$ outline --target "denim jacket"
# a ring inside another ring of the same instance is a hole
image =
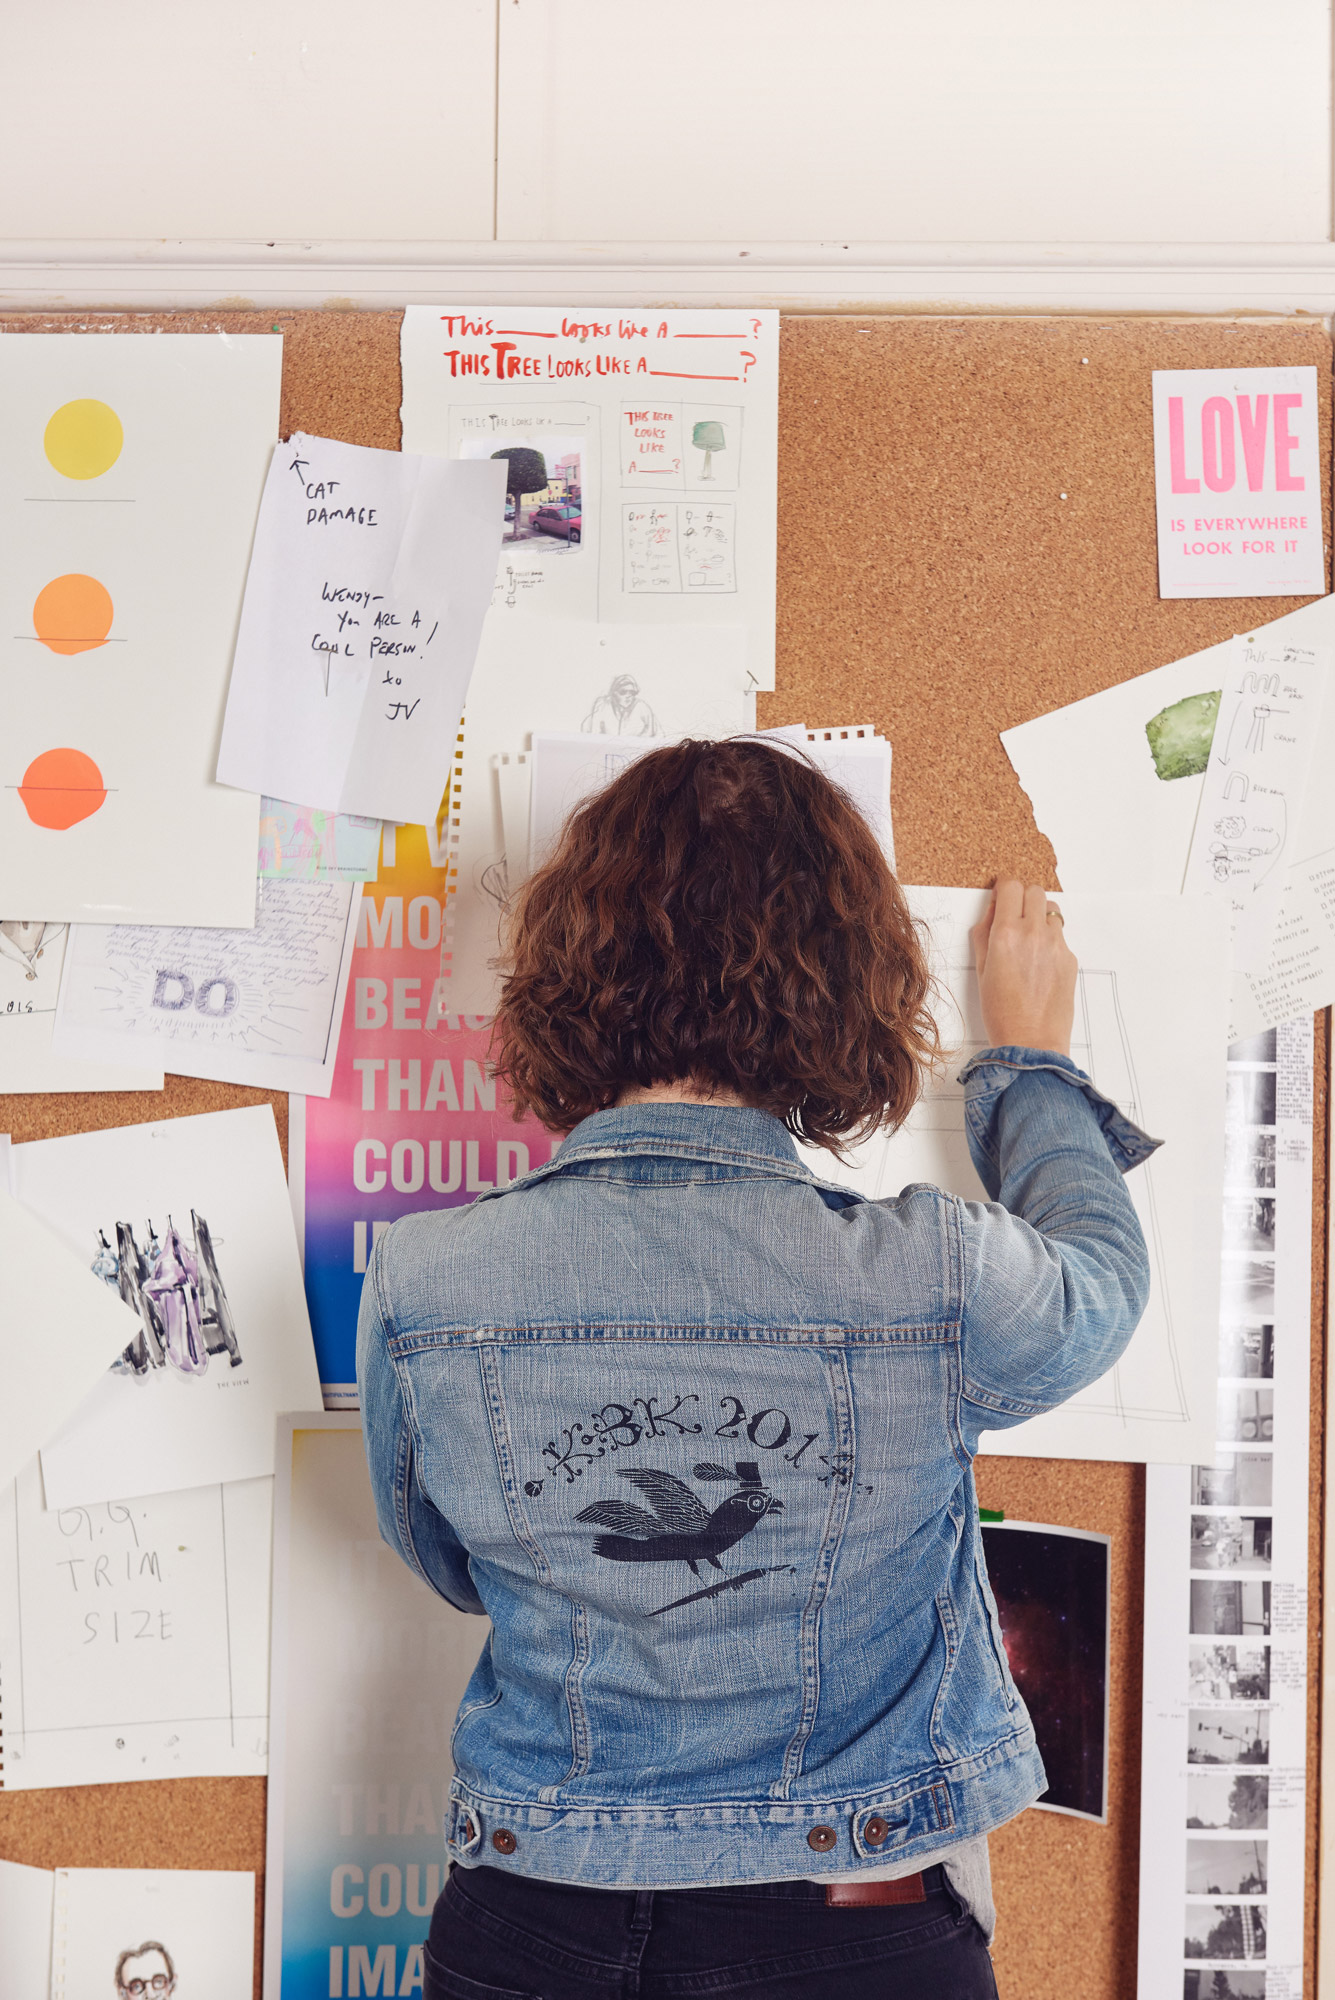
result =
[[[653,1888],[855,1874],[991,1830],[1034,1800],[1046,1783],[1028,1714],[1010,1677],[981,1549],[972,1465],[980,1435],[1052,1408],[1111,1368],[1134,1330],[1148,1295],[1146,1247],[1121,1175],[1154,1147],[1064,1056],[1006,1047],[983,1052],[963,1072],[970,1149],[991,1201],[976,1204],[921,1184],[877,1202],[812,1177],[777,1118],[752,1109],[653,1103],[603,1111],[578,1124],[551,1163],[466,1207],[404,1217],[379,1240],[363,1291],[358,1368],[370,1471],[384,1537],[431,1588],[492,1624],[454,1726],[449,1857],[597,1888]]]

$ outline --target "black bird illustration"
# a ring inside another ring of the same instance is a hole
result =
[[[693,1467],[694,1478],[704,1481],[738,1482],[739,1488],[711,1512],[682,1480],[658,1470],[638,1469],[619,1473],[648,1499],[653,1512],[620,1500],[600,1501],[582,1510],[575,1518],[615,1531],[595,1538],[592,1552],[609,1561],[637,1563],[685,1562],[696,1577],[702,1560],[721,1572],[718,1556],[750,1534],[766,1515],[783,1509],[783,1503],[762,1485],[757,1462],[738,1462],[734,1472],[707,1461]]]

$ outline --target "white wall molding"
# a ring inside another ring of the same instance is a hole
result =
[[[0,310],[15,311],[386,308],[412,303],[545,302],[617,306],[747,304],[804,312],[1240,314],[1335,314],[1335,244],[1251,245],[910,244],[830,243],[698,245],[286,242],[0,242]]]

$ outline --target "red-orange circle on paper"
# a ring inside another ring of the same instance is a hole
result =
[[[18,794],[33,824],[52,830],[66,830],[97,812],[106,800],[107,793],[100,770],[92,759],[79,750],[65,747],[51,749],[35,758],[26,771]]]
[[[80,573],[70,573],[55,578],[44,587],[35,601],[32,614],[34,629],[39,640],[56,654],[71,655],[105,644],[113,621],[114,609],[109,592],[97,579]]]

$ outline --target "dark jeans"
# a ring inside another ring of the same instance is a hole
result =
[[[425,1956],[424,2000],[673,2000],[726,1996],[728,2000],[906,2000],[995,2000],[997,1990],[983,1934],[952,1892],[939,1865],[924,1871],[925,1903],[827,1908],[822,1887],[802,1882],[679,1891],[603,1891],[539,1881],[484,1866],[452,1870],[435,1909]]]

